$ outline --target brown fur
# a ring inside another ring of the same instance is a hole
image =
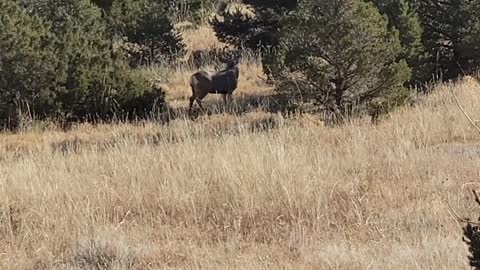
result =
[[[222,94],[225,105],[232,100],[233,91],[237,88],[238,82],[239,71],[237,66],[235,62],[235,64],[230,64],[227,69],[217,72],[198,71],[192,75],[190,81],[190,85],[192,89],[192,95],[189,101],[189,109],[191,112],[195,100],[200,107],[203,111],[203,107],[201,103],[202,99],[209,93]]]

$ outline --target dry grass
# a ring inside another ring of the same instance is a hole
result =
[[[211,27],[206,25],[204,26],[200,26],[196,28],[190,28],[186,29],[182,32],[182,36],[185,43],[187,47],[185,48],[189,51],[202,50],[208,50],[216,48],[223,48],[228,45],[219,41],[216,37],[214,32]]]
[[[328,128],[305,119],[288,119],[263,113],[248,114],[242,117],[230,115],[205,116],[194,121],[179,119],[164,127],[149,123],[136,126],[125,124],[96,126],[82,125],[66,133],[55,130],[15,135],[0,134],[0,269],[163,269],[167,268],[252,269],[467,269],[466,246],[462,243],[460,225],[452,217],[446,205],[448,200],[461,215],[469,216],[476,212],[469,197],[469,189],[478,187],[480,164],[480,136],[469,126],[447,90],[452,87],[472,117],[480,115],[478,83],[470,81],[452,85],[441,85],[437,92],[415,107],[398,111],[375,127],[361,120],[342,127]]]
[[[414,107],[401,109],[374,127],[362,118],[342,127],[325,127],[313,115],[287,118],[259,111],[238,116],[227,114],[204,115],[193,121],[181,117],[163,126],[152,123],[105,125],[80,125],[67,132],[51,128],[18,134],[0,134],[0,269],[319,269],[467,269],[467,249],[461,240],[461,229],[447,208],[447,201],[463,216],[471,216],[478,211],[471,202],[469,189],[478,188],[480,173],[480,137],[464,118],[448,90],[452,88],[475,121],[480,113],[479,84],[470,78],[458,84],[439,85],[437,91]],[[173,106],[184,107],[189,94],[188,79],[194,68],[182,65],[175,69],[153,68],[143,71],[166,84],[168,100]],[[273,93],[257,76],[263,76],[258,59],[252,56],[244,59],[240,67],[242,71],[237,97],[250,99]],[[217,44],[210,34],[196,36],[191,32],[190,49],[209,48]]]

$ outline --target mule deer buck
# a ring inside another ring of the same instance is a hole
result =
[[[202,100],[208,93],[222,94],[224,103],[227,106],[227,100],[232,101],[232,97],[233,91],[237,88],[239,75],[239,70],[238,65],[240,56],[236,52],[234,55],[230,54],[228,58],[224,57],[219,57],[220,61],[228,65],[225,69],[217,72],[199,71],[195,73],[191,76],[190,83],[192,90],[192,95],[189,100],[189,110],[191,113],[194,102],[196,101],[200,108],[200,109],[204,110],[202,104]]]

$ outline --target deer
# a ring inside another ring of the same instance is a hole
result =
[[[223,56],[218,58],[222,63],[226,64],[226,68],[223,70],[214,72],[204,71],[198,71],[191,76],[190,80],[190,84],[192,91],[192,95],[189,100],[189,112],[192,112],[194,102],[196,101],[201,110],[204,110],[202,103],[202,99],[208,94],[222,94],[224,104],[226,105],[233,100],[232,94],[238,85],[239,73],[238,62],[239,64],[239,55],[238,53],[233,56],[231,54],[229,58]]]

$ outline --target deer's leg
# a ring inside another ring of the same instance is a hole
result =
[[[193,104],[195,100],[196,99],[194,95],[192,95],[189,100],[189,110],[191,113],[193,105]]]
[[[196,99],[197,103],[202,111],[204,111],[204,108],[202,104],[202,99],[197,97]]]
[[[196,98],[196,93],[195,89],[193,85],[191,85],[192,95],[189,99],[189,112],[191,113],[192,111],[194,102]]]
[[[201,93],[197,96],[195,100],[197,101],[197,103],[202,111],[205,111],[203,106],[202,105],[202,101],[204,97],[208,94],[206,91],[205,93]]]
[[[227,94],[222,94],[223,102],[226,107],[227,105],[227,101],[228,103],[227,98]]]

